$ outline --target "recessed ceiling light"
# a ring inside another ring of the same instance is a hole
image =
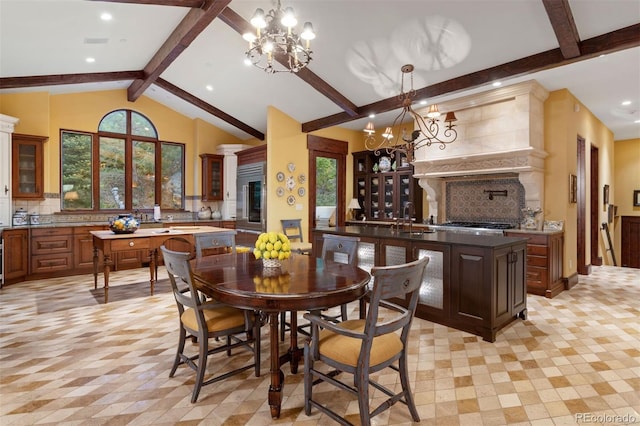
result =
[[[373,113],[372,113],[367,117],[371,118],[375,118],[375,114]]]
[[[112,15],[110,13],[106,12],[105,12],[101,14],[100,18],[104,21],[110,21],[112,19]]]
[[[640,124],[640,118],[639,120],[635,120],[634,123],[636,123]]]
[[[630,105],[632,102],[628,100],[626,100],[622,102],[621,105],[626,106]]]
[[[426,105],[427,103],[427,101],[425,100],[421,100],[420,103],[420,105]]]
[[[493,87],[498,87],[502,85],[502,83],[498,81],[494,82],[492,84]]]
[[[211,85],[206,85],[206,90],[211,91],[213,91],[213,86]]]
[[[244,64],[247,66],[251,66],[252,64],[251,60],[249,58],[245,58],[244,60]]]
[[[88,57],[84,60],[88,63],[93,63],[95,62],[95,58],[91,57]]]

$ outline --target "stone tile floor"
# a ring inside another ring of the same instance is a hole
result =
[[[0,292],[0,425],[161,425],[166,424],[195,425],[329,425],[335,422],[315,410],[310,417],[304,414],[301,370],[294,376],[287,366],[281,419],[271,420],[266,396],[269,384],[268,329],[263,327],[262,376],[256,379],[251,370],[222,382],[204,387],[196,404],[189,403],[194,374],[182,366],[173,379],[168,377],[177,340],[177,313],[172,295],[161,284],[154,296],[148,296],[148,271],[144,269],[111,273],[110,303],[100,304],[101,289],[94,291],[92,275],[32,281],[6,286]],[[496,342],[490,344],[473,335],[416,318],[412,325],[410,365],[413,389],[423,425],[568,425],[581,423],[612,424],[640,423],[640,270],[615,267],[595,267],[591,276],[581,276],[579,285],[551,300],[532,295],[528,296],[528,319],[518,320],[498,333]],[[323,396],[338,411],[357,423],[357,401],[327,387]],[[412,424],[405,406],[398,404],[372,421],[376,425],[401,425]],[[228,358],[214,355],[209,364],[210,370],[224,368]],[[395,373],[377,378],[387,383],[396,381]],[[162,267],[158,277],[167,276]]]

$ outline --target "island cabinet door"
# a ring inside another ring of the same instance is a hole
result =
[[[452,321],[458,328],[482,335],[487,340],[487,333],[491,327],[492,305],[491,300],[495,290],[491,288],[493,283],[492,264],[492,250],[480,247],[470,246],[454,246],[452,247],[451,264],[451,293],[450,315]],[[500,306],[499,310],[504,309]]]
[[[419,292],[419,299],[416,311],[416,316],[425,319],[442,323],[448,320],[449,316],[450,294],[450,270],[448,266],[450,261],[450,247],[446,245],[426,243],[421,242],[417,243],[413,242],[410,261],[429,257],[429,262],[424,273],[422,283]]]

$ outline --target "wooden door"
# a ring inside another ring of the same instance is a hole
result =
[[[621,266],[635,268],[640,268],[640,217],[636,216],[622,216],[621,237]]]

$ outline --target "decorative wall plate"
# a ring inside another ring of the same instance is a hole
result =
[[[385,156],[381,156],[383,157],[380,157],[379,166],[381,172],[386,172],[390,171],[392,166],[390,158]]]
[[[304,184],[306,180],[306,178],[304,174],[300,174],[298,177],[298,181],[300,184]]]
[[[289,172],[293,173],[294,172],[296,167],[294,163],[291,162],[287,165]]]
[[[287,199],[287,204],[291,206],[295,204],[296,200],[295,196],[291,195],[289,195]]]
[[[285,178],[285,176],[283,172],[278,172],[276,176],[277,181],[279,182],[283,182]]]
[[[293,176],[289,176],[287,179],[286,184],[286,186],[289,191],[293,191],[294,187],[295,189],[296,184],[295,180]]]
[[[284,195],[285,191],[283,187],[277,187],[276,192],[276,193],[278,197],[282,197]]]
[[[304,187],[300,187],[299,189],[298,187],[298,194],[301,198],[302,197],[305,195],[305,191],[306,192]]]

